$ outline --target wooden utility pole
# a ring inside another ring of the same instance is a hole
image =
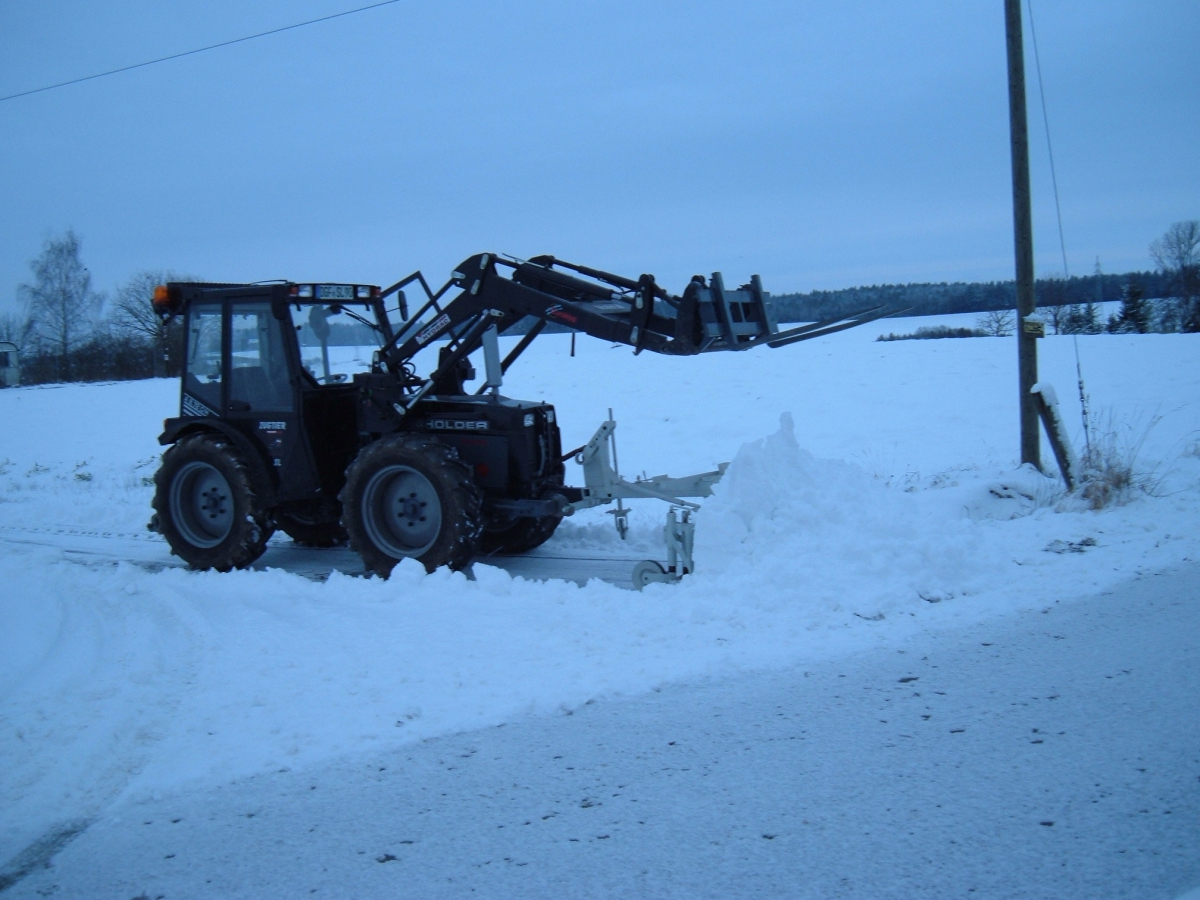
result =
[[[1035,301],[1028,142],[1021,9],[1020,0],[1005,0],[1012,170],[1017,313],[1018,319],[1016,330],[1018,349],[1020,405],[1021,461],[1041,469],[1040,458],[1038,411],[1031,389],[1037,382],[1037,345],[1033,329],[1027,327],[1025,319],[1037,309]]]

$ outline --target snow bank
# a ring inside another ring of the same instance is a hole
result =
[[[744,446],[698,518],[697,555],[706,573],[741,580],[747,587],[784,586],[814,602],[836,609],[848,602],[872,610],[898,588],[912,592],[946,592],[946,585],[984,585],[994,578],[1005,557],[990,551],[982,533],[960,517],[939,515],[916,495],[888,488],[849,462],[817,459],[797,444],[792,416],[784,413],[778,433]]]

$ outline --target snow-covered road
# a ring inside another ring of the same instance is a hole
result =
[[[939,634],[919,633],[892,647],[781,671],[664,687],[646,696],[586,704],[569,715],[532,717],[302,771],[283,770],[230,783],[123,801],[105,811],[45,866],[55,835],[13,864],[29,872],[8,893],[15,898],[523,897],[788,897],[1173,898],[1200,884],[1200,567],[1134,580],[1103,596],[1061,602]]]

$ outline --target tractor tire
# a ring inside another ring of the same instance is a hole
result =
[[[276,526],[290,537],[294,543],[304,547],[329,548],[344,546],[348,539],[346,530],[338,517],[301,510],[286,511],[277,509],[273,515]]]
[[[247,567],[260,557],[273,530],[264,501],[270,489],[260,468],[248,463],[224,437],[212,434],[196,434],[185,437],[168,449],[155,476],[154,525],[167,541],[172,551],[195,569],[224,571]]]
[[[481,536],[481,551],[487,555],[504,555],[525,553],[545,543],[553,534],[562,520],[561,516],[537,517],[519,517],[506,526],[490,530],[486,528]]]
[[[342,493],[343,519],[351,547],[362,557],[367,569],[386,578],[401,558],[416,558],[431,572],[444,564],[455,570],[467,567],[477,553],[482,526],[481,495],[473,480],[472,472],[452,448],[431,439],[409,435],[391,435],[364,447],[348,468]]]

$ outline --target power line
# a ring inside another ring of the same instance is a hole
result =
[[[1031,36],[1033,45],[1041,106],[1047,142],[1047,146],[1057,219],[1065,278],[1069,278],[1065,241],[1053,153],[1052,148],[1044,88],[1036,35],[1033,18],[1032,0],[1027,0]]]
[[[232,45],[326,21],[370,10],[400,2],[400,0],[382,0],[373,4],[297,23],[187,51],[95,74],[0,97],[0,102],[6,101],[116,74]]]

